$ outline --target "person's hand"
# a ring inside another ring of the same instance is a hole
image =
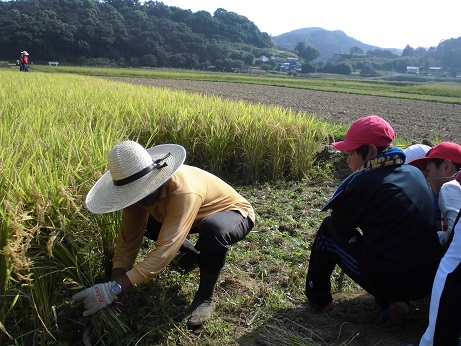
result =
[[[83,313],[84,316],[89,316],[112,304],[117,299],[116,295],[112,293],[111,288],[115,281],[110,281],[112,282],[101,283],[85,289],[73,295],[72,298],[77,301],[78,300],[83,299],[84,306],[86,310]]]
[[[437,231],[437,232],[439,239],[441,245],[446,248],[448,244],[451,232],[447,231]]]

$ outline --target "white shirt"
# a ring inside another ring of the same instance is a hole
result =
[[[439,239],[443,247],[447,247],[448,240],[453,229],[453,225],[456,218],[461,208],[461,186],[458,181],[452,180],[442,185],[439,196],[439,200],[438,200],[442,215],[442,217],[447,226],[447,230],[445,231],[439,232]]]

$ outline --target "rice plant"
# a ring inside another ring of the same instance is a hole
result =
[[[126,328],[114,309],[108,309],[89,320],[69,312],[73,303],[70,297],[74,291],[108,278],[114,243],[120,218],[118,213],[101,216],[91,215],[84,207],[84,199],[88,190],[107,168],[107,155],[114,144],[126,139],[136,140],[146,146],[169,142],[183,145],[188,152],[188,162],[218,173],[234,174],[249,179],[265,179],[300,178],[311,168],[319,147],[327,141],[327,125],[310,117],[274,107],[253,106],[200,95],[139,86],[74,75],[41,73],[19,74],[14,71],[0,70],[0,188],[0,343],[29,344],[69,341],[70,335],[96,339],[99,344],[112,344]],[[75,326],[69,334],[69,326]]]

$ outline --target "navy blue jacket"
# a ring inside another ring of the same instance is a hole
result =
[[[363,234],[364,246],[364,255],[368,260],[368,268],[362,268],[370,274],[378,272],[380,276],[393,275],[410,271],[436,268],[442,256],[442,251],[434,225],[434,206],[431,191],[421,171],[415,167],[406,164],[376,169],[359,174],[348,184],[347,188],[325,205],[322,210],[332,209],[331,217],[335,228],[346,232],[359,228]]]

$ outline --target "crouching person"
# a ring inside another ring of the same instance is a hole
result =
[[[225,263],[226,255],[232,245],[245,238],[252,228],[255,221],[254,211],[250,203],[233,188],[217,177],[201,169],[183,164],[186,156],[185,150],[181,145],[169,144],[158,145],[148,149],[133,141],[124,141],[114,146],[109,155],[108,166],[109,170],[95,184],[86,196],[86,206],[91,212],[99,214],[112,212],[123,209],[121,228],[116,243],[114,254],[111,281],[88,288],[72,296],[76,300],[82,299],[86,310],[82,313],[87,316],[95,313],[111,304],[121,292],[148,281],[160,273],[177,254],[191,232],[198,233],[198,239],[195,245],[198,265],[200,269],[200,283],[192,303],[186,313],[186,320],[189,327],[198,327],[212,316],[215,304],[214,290],[221,271]],[[156,246],[141,262],[134,264],[145,235],[149,216],[153,217],[160,226],[156,237]]]
[[[379,323],[386,326],[401,324],[408,310],[408,301],[422,298],[430,292],[437,267],[443,253],[434,225],[434,208],[432,196],[422,173],[410,165],[404,165],[405,155],[400,149],[392,146],[394,131],[390,124],[380,117],[373,115],[359,119],[352,124],[343,141],[332,143],[335,148],[347,154],[347,163],[353,173],[342,182],[322,211],[332,210],[331,215],[326,217],[320,227],[313,244],[306,281],[306,294],[310,305],[318,311],[329,311],[334,303],[331,291],[330,277],[337,264],[349,277],[374,297],[381,308]]]

